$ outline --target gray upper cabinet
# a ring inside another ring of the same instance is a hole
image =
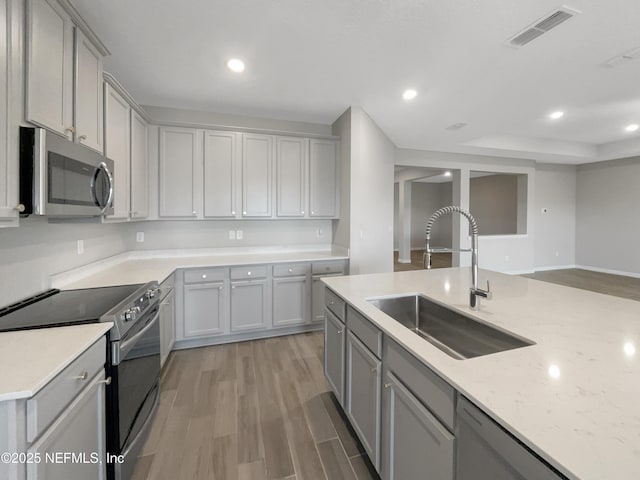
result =
[[[273,167],[273,136],[267,135],[243,134],[242,165],[242,200],[243,208],[242,217],[272,217],[272,189]]]
[[[349,330],[346,342],[346,372],[345,395],[345,410],[365,449],[374,466],[379,469],[380,410],[381,382],[381,361]]]
[[[196,218],[198,214],[195,186],[195,175],[196,163],[201,162],[198,144],[198,130],[189,128],[167,127],[160,127],[159,132],[159,174],[160,178],[159,191],[159,217],[189,217]]]
[[[73,119],[73,70],[74,26],[70,17],[55,0],[28,0],[27,5],[26,66],[26,119],[72,139],[74,130]]]
[[[126,100],[110,85],[105,82],[104,87],[105,121],[105,155],[114,161],[114,197],[113,201],[114,213],[107,218],[122,219],[129,219],[130,189],[130,137],[131,133],[130,122],[130,107]]]
[[[11,25],[22,24],[23,18],[17,18],[16,9],[9,7],[14,3],[13,0],[0,0],[0,7],[0,227],[9,226],[18,226],[18,203],[19,199],[18,188],[18,148],[17,135],[12,134],[14,126],[22,120],[18,118],[22,112],[22,100],[11,87],[16,85],[16,75],[21,79],[22,64],[20,60],[20,41],[16,46],[14,43],[18,37]]]
[[[382,445],[382,479],[387,480],[402,480],[412,478],[425,478],[436,480],[454,480],[454,456],[455,438],[422,404],[403,384],[393,373],[387,371],[384,378],[383,420]]]
[[[102,56],[95,46],[85,36],[80,29],[75,29],[75,97],[74,106],[75,130],[74,137],[77,142],[100,152],[104,152],[103,137],[103,79]]]
[[[308,139],[302,138],[277,137],[276,154],[276,217],[305,217],[306,204],[308,157]]]
[[[133,219],[148,217],[149,187],[148,162],[148,126],[145,120],[133,109],[131,109],[130,125],[131,129],[130,138],[131,136],[130,161],[131,165],[130,192],[130,214]]]
[[[310,217],[320,217],[333,218],[338,216],[339,180],[338,174],[339,170],[338,142],[333,140],[327,140],[311,139],[310,144],[309,169],[310,167],[309,184],[309,201]]]
[[[328,310],[325,310],[324,349],[324,370],[325,376],[340,404],[344,405],[344,378],[345,372],[344,367],[346,330],[344,324],[332,313]]]
[[[239,164],[238,133],[223,131],[212,131],[206,130],[204,134],[204,218],[235,218],[237,214],[236,204],[237,200],[237,171]]]

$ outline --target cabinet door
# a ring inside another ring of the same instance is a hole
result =
[[[143,118],[134,110],[130,109],[131,114],[130,121],[131,131],[130,150],[131,166],[130,191],[131,217],[135,219],[147,217],[148,213],[149,191],[148,186],[149,180],[148,157],[148,129],[147,124]]]
[[[306,192],[306,183],[308,140],[300,138],[277,137],[276,160],[276,216],[281,217],[301,217],[305,216]]]
[[[346,383],[345,400],[346,406],[345,410],[367,453],[374,466],[379,469],[380,408],[381,384],[381,363],[350,330],[347,335],[346,356]]]
[[[161,354],[161,366],[164,364],[169,354],[172,349],[175,338],[175,293],[172,292],[166,296],[161,305],[160,310],[160,318]]]
[[[107,218],[121,219],[128,219],[130,209],[129,205],[130,201],[129,195],[130,189],[130,107],[126,100],[106,82],[104,86],[105,112],[105,155],[114,162],[114,197],[113,204],[115,213]]]
[[[273,281],[273,326],[282,326],[302,324],[308,322],[308,284],[306,276],[275,278]]]
[[[74,103],[75,133],[75,141],[102,153],[104,151],[103,138],[103,79],[102,56],[79,29],[75,29],[75,99]]]
[[[272,181],[273,159],[273,137],[266,135],[243,134],[242,171],[242,179],[243,217],[270,217],[272,213]]]
[[[412,478],[425,478],[436,480],[454,480],[454,450],[455,438],[390,371],[385,376],[382,448],[383,456],[383,470],[382,477],[386,480],[402,480]]]
[[[324,349],[324,370],[325,376],[340,404],[344,406],[344,365],[345,343],[346,330],[344,326],[337,317],[327,310],[325,310]]]
[[[247,282],[232,282],[231,291],[231,330],[234,332],[267,328],[270,324],[269,317],[269,313],[270,309],[268,303],[267,280],[255,280]]]
[[[26,66],[26,120],[50,129],[71,139],[73,130],[72,108],[73,104],[73,25],[72,21],[56,0],[28,0],[27,5]]]
[[[184,285],[184,334],[185,338],[218,335],[223,334],[228,332],[227,323],[225,320],[225,290],[223,281],[214,283]]]
[[[310,139],[310,173],[309,178],[310,186],[309,205],[311,217],[337,217],[338,213],[338,194],[339,190],[338,177],[338,146],[337,141]]]
[[[86,480],[103,480],[106,475],[105,467],[106,463],[105,450],[104,371],[101,371],[61,414],[30,448],[27,453],[39,453],[42,459],[40,463],[27,463],[27,480],[66,480],[74,478]],[[71,452],[78,456],[84,456],[85,462],[60,461],[60,462],[45,461],[46,452],[54,455],[60,453]]]
[[[17,103],[16,94],[12,90],[16,73],[21,71],[21,64],[15,64],[15,57],[19,57],[14,51],[12,34],[16,35],[10,27],[14,20],[11,15],[13,9],[9,7],[12,2],[1,0],[0,5],[0,227],[7,226],[18,226],[18,211],[16,207],[19,201],[18,188],[19,175],[18,168],[17,135],[12,135],[13,127],[16,123],[16,107],[21,106],[22,98]]]
[[[205,131],[204,136],[204,216],[220,218],[236,216],[236,184],[237,180],[236,171],[238,165],[237,148],[237,134],[233,132]]]
[[[198,133],[195,129],[171,127],[164,127],[159,130],[160,139],[159,154],[159,172],[160,176],[159,195],[159,217],[197,217],[198,213],[196,207],[194,187],[194,171],[198,156],[198,148],[197,143]]]

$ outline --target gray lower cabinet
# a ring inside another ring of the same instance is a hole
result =
[[[228,332],[227,322],[225,315],[225,281],[196,284],[188,284],[184,286],[184,337],[188,338],[193,337],[220,335]]]
[[[557,473],[514,438],[500,427],[484,413],[464,397],[459,396],[457,408],[457,418],[456,437],[458,442],[457,449],[457,480],[558,480],[566,477]]]
[[[381,361],[349,330],[347,334],[346,347],[345,409],[353,427],[356,431],[373,465],[379,470],[380,407],[381,387]]]
[[[273,327],[304,324],[308,322],[308,282],[306,274],[305,276],[286,277],[273,279]]]
[[[173,346],[175,339],[175,292],[172,287],[170,291],[163,299],[160,306],[160,315],[159,319],[160,325],[160,334],[161,340],[160,351],[161,366],[163,366]]]
[[[38,463],[27,463],[26,480],[66,480],[70,479],[101,480],[105,478],[105,450],[104,369],[100,371],[87,386],[30,447],[27,454],[40,454],[43,460]],[[45,454],[54,454],[59,453],[72,452],[76,455],[83,455],[87,462],[63,462],[45,461]]]
[[[391,371],[385,371],[384,382],[381,448],[382,452],[382,468],[381,475],[384,480],[426,479],[433,480],[452,480],[454,476],[454,452],[455,438]]]
[[[270,326],[270,305],[267,279],[259,279],[261,280],[237,281],[231,282],[231,332],[240,332],[248,330],[264,329]]]
[[[345,367],[344,363],[345,351],[345,342],[346,330],[344,325],[331,311],[325,310],[324,349],[324,372],[327,380],[335,395],[341,404],[344,404],[344,379]]]

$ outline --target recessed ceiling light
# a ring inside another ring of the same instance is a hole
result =
[[[232,71],[236,73],[240,73],[244,71],[245,69],[245,65],[243,61],[239,59],[235,58],[231,58],[233,59],[228,60],[227,65],[228,68]]]
[[[549,117],[552,119],[558,119],[564,116],[564,112],[562,111],[556,111],[549,114]]]
[[[404,100],[410,100],[414,99],[417,95],[417,91],[413,89],[408,89],[403,92],[402,96]]]
[[[638,124],[631,124],[627,126],[626,125],[625,130],[628,132],[633,132],[637,131],[640,127]]]

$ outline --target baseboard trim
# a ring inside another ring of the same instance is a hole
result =
[[[535,270],[536,272],[541,271],[550,271],[557,270],[570,269],[581,268],[574,264],[572,265],[566,265],[552,266],[536,267]]]
[[[324,326],[323,322],[314,322],[313,324],[301,325],[249,332],[238,333],[218,336],[189,339],[176,340],[172,350],[178,350],[202,347],[253,340],[269,338],[288,335],[323,330]]]
[[[574,268],[582,269],[597,272],[610,274],[630,277],[635,278],[640,278],[640,273],[623,271],[611,269],[607,269],[598,267],[582,265],[576,265]]]

